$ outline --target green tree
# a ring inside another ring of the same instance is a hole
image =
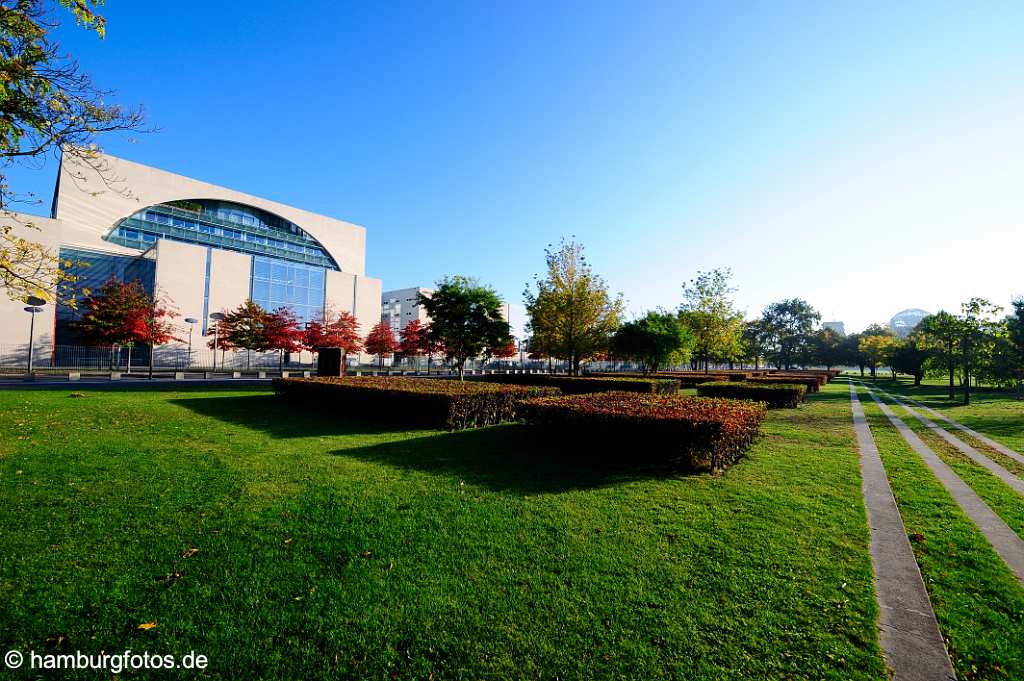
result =
[[[897,341],[891,351],[891,365],[894,373],[904,373],[913,376],[915,386],[920,386],[926,371],[927,363],[934,354],[934,347],[923,333],[915,330],[911,335],[901,341]]]
[[[960,350],[960,358],[963,375],[964,406],[970,404],[971,382],[974,370],[989,361],[997,339],[1002,331],[1000,323],[993,318],[1003,309],[982,298],[975,297],[962,304],[962,313],[959,319],[961,331]]]
[[[1003,342],[1003,350],[1000,354],[1001,364],[1004,368],[1002,374],[1013,383],[1019,394],[1024,380],[1024,298],[1017,298],[1012,301],[1013,313],[1006,318],[1005,323],[1006,332]]]
[[[963,326],[961,320],[955,315],[941,310],[936,313],[922,319],[915,329],[924,334],[926,338],[936,346],[935,359],[943,363],[948,371],[948,394],[950,400],[955,399],[955,372],[957,364],[958,349],[963,335]]]
[[[0,3],[0,216],[31,230],[40,230],[29,218],[11,213],[13,205],[39,203],[33,195],[17,193],[8,185],[5,169],[18,165],[36,166],[49,154],[62,154],[77,167],[95,170],[108,182],[112,179],[95,143],[98,136],[119,131],[140,131],[144,121],[141,110],[126,110],[117,105],[107,103],[112,93],[99,89],[73,58],[64,52],[51,35],[59,23],[60,6],[71,12],[78,24],[104,38],[105,20],[96,10],[100,0],[59,0],[55,3],[38,0],[6,0]],[[40,244],[16,234],[12,224],[0,226],[0,286],[11,300],[22,300],[31,295],[75,305],[74,278],[55,254]]]
[[[895,339],[893,335],[862,335],[859,341],[859,349],[866,359],[869,370],[872,378],[876,378],[876,371],[878,366],[890,363],[892,350],[895,343]]]
[[[741,353],[741,340],[744,328],[742,314],[735,309],[730,296],[737,289],[730,287],[731,271],[727,268],[698,273],[696,277],[683,286],[683,301],[679,313],[680,318],[689,329],[694,339],[693,356],[700,368],[707,372],[712,362],[735,360]]]
[[[766,356],[770,341],[770,334],[762,319],[745,321],[741,338],[742,349],[741,354],[742,358],[753,363],[755,371],[760,368],[760,363]]]
[[[825,327],[819,330],[813,334],[810,340],[810,351],[812,363],[819,364],[830,370],[834,367],[844,363],[845,355],[843,344],[843,338],[833,329]]]
[[[502,301],[494,290],[466,277],[445,277],[438,283],[434,292],[429,295],[418,294],[418,304],[424,308],[431,319],[428,336],[432,342],[443,348],[448,359],[456,362],[460,380],[464,379],[465,362],[470,358],[479,356],[489,347],[503,347],[511,338],[509,325],[501,316]]]
[[[624,303],[621,294],[612,298],[603,279],[594,273],[586,258],[581,244],[563,239],[558,249],[546,248],[547,275],[535,280],[536,291],[527,286],[524,297],[529,320],[526,328],[531,337],[531,349],[542,349],[547,355],[569,361],[571,374],[578,375],[582,364],[600,355],[608,350],[611,337],[619,325],[624,309]]]
[[[651,311],[639,319],[627,322],[620,326],[611,339],[611,351],[615,356],[640,362],[644,373],[655,372],[663,366],[687,361],[695,340],[690,331],[675,315],[659,311]]]
[[[778,368],[791,368],[802,349],[808,342],[816,324],[820,321],[821,315],[805,300],[798,298],[792,298],[769,305],[762,314],[762,321],[768,333],[768,356]]]

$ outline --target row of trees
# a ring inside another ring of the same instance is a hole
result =
[[[676,311],[654,310],[633,321],[625,321],[623,296],[610,294],[604,280],[594,273],[579,242],[563,240],[557,249],[549,246],[546,252],[547,272],[524,292],[531,356],[548,356],[569,361],[572,373],[578,374],[583,363],[597,359],[618,358],[636,361],[648,372],[663,366],[685,364],[707,371],[711,365],[749,362],[757,366],[767,361],[782,369],[809,363],[820,315],[808,302],[795,298],[769,305],[759,319],[747,321],[732,300],[731,272],[726,268],[702,272],[683,286],[682,303]]]
[[[339,348],[342,353],[344,367],[350,354],[364,352],[377,356],[382,368],[386,358],[399,353],[414,360],[426,356],[428,372],[432,357],[442,356],[455,362],[462,377],[465,360],[474,357],[509,357],[515,354],[516,347],[507,322],[501,317],[501,301],[493,290],[466,278],[457,277],[443,280],[434,294],[421,300],[433,322],[425,325],[417,319],[406,325],[397,340],[389,324],[382,319],[363,338],[356,317],[350,312],[328,313],[303,325],[287,306],[269,312],[250,299],[223,314],[208,330],[207,346],[213,350],[257,352],[278,351],[282,368],[285,354],[306,350],[315,353],[324,348]],[[131,347],[142,345],[152,348],[174,341],[183,342],[175,318],[179,316],[167,303],[148,293],[138,280],[127,282],[110,279],[97,291],[86,296],[81,303],[82,315],[73,325],[83,343]],[[150,373],[155,353],[150,351]]]

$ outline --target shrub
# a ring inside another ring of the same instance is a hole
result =
[[[750,400],[764,402],[771,408],[796,408],[804,399],[808,388],[804,384],[780,383],[763,383],[733,382],[722,382],[706,383],[697,387],[698,396]]]
[[[347,414],[384,415],[406,423],[456,430],[488,425],[515,420],[520,404],[524,398],[558,394],[558,390],[550,387],[517,386],[435,379],[391,377],[320,377],[304,379],[275,379],[272,386],[276,394],[291,399],[306,401],[341,411]]]
[[[818,377],[810,376],[800,376],[790,375],[772,374],[772,375],[760,377],[752,377],[748,379],[748,383],[769,384],[797,384],[806,385],[807,391],[813,393],[818,392],[820,384]]]
[[[546,374],[492,374],[477,379],[486,382],[519,385],[535,385],[559,388],[564,395],[616,391],[662,394],[671,394],[679,391],[680,381],[673,377],[633,375],[594,375],[578,377]]]
[[[581,439],[604,456],[636,458],[643,456],[693,469],[719,471],[737,461],[758,434],[760,424],[766,414],[766,406],[760,403],[671,395],[647,395],[624,392],[605,393],[529,399],[522,403],[522,414],[529,423],[546,427],[553,433],[565,435],[570,451],[579,451]]]

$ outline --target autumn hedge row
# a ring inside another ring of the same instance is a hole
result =
[[[452,430],[471,428],[516,420],[520,403],[527,398],[560,394],[556,388],[541,386],[518,386],[451,380],[393,377],[317,377],[319,378],[274,379],[273,388],[277,395],[334,409],[345,414],[384,416],[405,423]]]
[[[785,383],[759,383],[730,381],[722,382],[705,383],[697,387],[698,396],[758,401],[766,403],[769,408],[795,408],[804,400],[807,390],[807,386],[803,384]]]
[[[647,456],[688,469],[719,471],[739,460],[758,434],[761,421],[765,418],[766,408],[763,403],[670,395],[658,395],[623,392],[604,393],[528,399],[522,403],[522,414],[528,423],[547,428],[554,435],[561,434],[566,447],[575,452],[581,451],[581,441],[588,452],[616,456],[627,452],[630,457]]]
[[[617,391],[659,394],[674,394],[680,389],[680,383],[677,379],[665,377],[647,377],[640,375],[583,376],[579,377],[544,374],[490,374],[473,380],[489,383],[556,387],[565,395]]]
[[[815,393],[819,391],[819,388],[822,384],[819,378],[815,376],[801,376],[793,375],[771,374],[773,375],[762,377],[752,377],[746,380],[750,383],[771,384],[798,384],[805,385],[808,392]]]

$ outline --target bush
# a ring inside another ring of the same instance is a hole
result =
[[[387,416],[401,422],[457,430],[511,421],[517,417],[520,403],[525,398],[560,394],[556,388],[503,385],[436,379],[392,377],[321,377],[297,379],[275,379],[272,386],[276,394],[290,399],[306,401],[350,414]]]
[[[800,384],[805,386],[808,392],[817,393],[821,384],[819,378],[815,376],[800,376],[792,375],[772,374],[772,375],[760,377],[752,377],[748,379],[748,383],[769,384]]]
[[[579,444],[582,439],[602,455],[634,459],[645,456],[663,462],[670,462],[690,469],[719,471],[737,461],[758,434],[760,424],[766,414],[766,406],[760,403],[671,395],[647,395],[624,392],[605,393],[529,399],[522,403],[522,414],[529,423],[549,428],[552,433],[564,435],[571,451],[580,451]]]
[[[805,397],[808,388],[803,384],[729,382],[706,383],[697,387],[697,395],[705,397],[711,397],[758,401],[767,403],[770,408],[795,408]]]
[[[594,375],[578,377],[546,374],[492,374],[475,379],[491,383],[556,387],[565,395],[615,391],[660,394],[671,394],[679,391],[680,381],[672,377],[633,375]]]

